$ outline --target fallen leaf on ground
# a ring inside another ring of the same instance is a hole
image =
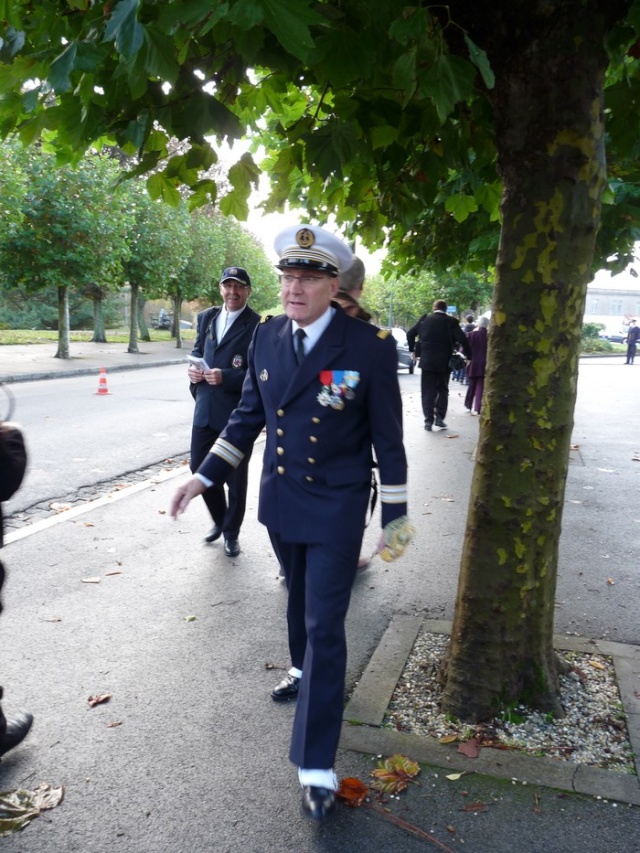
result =
[[[118,570],[112,570],[114,571],[107,572],[106,571],[105,576],[109,576],[118,575],[122,574],[122,571]]]
[[[370,773],[375,779],[371,787],[384,793],[393,794],[398,793],[406,789],[411,780],[420,773],[420,767],[418,763],[412,761],[405,756],[398,754],[394,754],[382,762],[378,762],[377,768]]]
[[[344,801],[347,806],[355,808],[359,807],[365,799],[368,793],[368,786],[356,777],[347,777],[341,780],[337,793],[337,796]]]
[[[640,461],[640,452],[636,452],[631,458],[631,461]]]
[[[463,743],[459,744],[457,751],[461,753],[470,758],[477,758],[480,752],[478,741],[474,738],[473,738]]]
[[[456,781],[463,777],[465,774],[465,772],[462,772],[458,773],[448,774],[446,777],[447,779],[452,781]]]
[[[108,702],[111,698],[113,694],[107,693],[99,695],[88,697],[88,702],[91,707],[95,707],[96,705]]]
[[[439,738],[439,743],[446,744],[454,742],[458,740],[458,735],[454,734],[449,734],[451,735],[446,735]]]
[[[96,584],[100,583],[100,578],[98,577],[91,577],[89,578],[81,578],[81,582],[86,583],[91,583]]]
[[[115,722],[108,723],[106,727],[109,728],[113,728],[118,727],[122,725],[122,721],[113,721]]]
[[[93,527],[96,525],[92,522],[84,522],[84,526],[89,527]]]
[[[610,577],[608,578],[607,579],[607,584],[610,585],[614,585],[615,583],[614,579]]]
[[[189,615],[185,617],[185,621],[187,622],[191,622],[196,621],[197,617],[194,615]]]
[[[47,783],[42,783],[33,790],[19,789],[10,791],[0,792],[0,837],[4,837],[19,831],[39,815],[42,811],[54,808],[62,801],[64,794],[64,786],[54,788]]]
[[[570,450],[578,450],[580,446],[579,444],[574,444],[570,445]]]
[[[456,439],[460,437],[459,434],[449,434],[445,437],[448,439]]]
[[[603,665],[603,664],[596,660],[590,660],[589,663],[592,667],[602,670],[606,670],[606,666]]]
[[[483,811],[487,809],[487,804],[483,802],[474,802],[463,807],[461,811],[470,812],[476,812]]]

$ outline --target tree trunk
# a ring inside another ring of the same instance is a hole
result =
[[[174,332],[176,340],[176,348],[182,348],[181,328],[180,324],[181,314],[182,299],[180,286],[178,284],[176,294],[172,299],[173,305],[173,318]]]
[[[68,285],[62,285],[57,287],[58,301],[58,343],[57,350],[55,358],[70,359],[70,338],[69,334],[70,328]]]
[[[143,294],[139,294],[137,302],[137,320],[140,340],[150,342],[150,334],[144,313],[144,309],[147,299]]]
[[[127,352],[132,353],[139,353],[137,338],[138,319],[137,312],[139,285],[130,283],[130,301],[129,324],[129,343]]]
[[[548,25],[543,21],[523,29],[517,47],[510,31],[489,57],[497,77],[493,95],[503,190],[502,207],[503,222],[497,265],[485,393],[450,647],[441,674],[444,684],[443,710],[467,721],[489,719],[501,705],[516,701],[561,714],[552,640],[558,552],[576,392],[581,326],[605,179],[603,85],[606,58],[603,47],[604,25],[596,3],[567,2],[556,5]]]
[[[107,343],[104,318],[103,303],[102,293],[93,295],[93,307],[94,323],[93,334],[91,340],[92,342]]]

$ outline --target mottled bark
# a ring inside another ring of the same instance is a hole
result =
[[[497,265],[485,393],[449,656],[443,667],[444,710],[466,720],[482,720],[492,715],[498,706],[516,700],[559,713],[556,661],[552,644],[558,551],[576,393],[581,326],[605,179],[603,108],[603,83],[606,58],[602,44],[605,28],[596,2],[549,3],[552,15],[518,31],[518,46],[506,31],[489,56],[496,73],[496,89],[492,96],[496,119],[500,169],[504,188],[502,203],[503,224]]]
[[[55,358],[70,359],[70,321],[69,308],[68,285],[62,285],[57,287],[58,305],[58,338],[57,349]]]

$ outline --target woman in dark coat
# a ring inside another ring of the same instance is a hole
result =
[[[481,317],[478,322],[478,327],[470,333],[468,338],[471,348],[472,356],[467,369],[470,381],[465,398],[465,407],[473,414],[479,414],[481,410],[481,404],[484,387],[484,381],[486,366],[488,334],[487,329],[489,322],[488,317]]]

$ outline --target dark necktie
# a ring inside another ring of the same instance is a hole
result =
[[[295,333],[295,352],[297,363],[301,364],[305,356],[304,345],[303,341],[306,336],[306,332],[302,328],[298,328]]]

